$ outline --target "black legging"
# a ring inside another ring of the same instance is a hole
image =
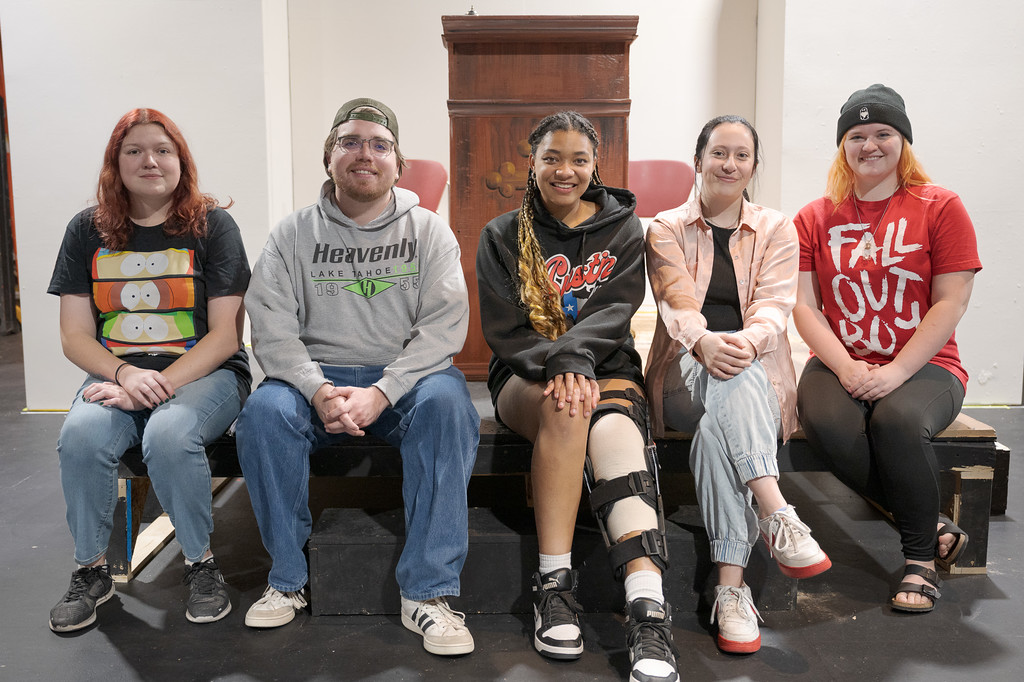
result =
[[[939,473],[931,438],[951,423],[959,413],[964,397],[964,388],[958,379],[947,370],[928,363],[901,386],[874,404],[852,398],[843,387],[834,373],[815,356],[806,365],[798,385],[798,407],[801,425],[811,446],[841,481],[858,493],[874,501],[892,513],[900,533],[905,559],[927,562],[935,557],[937,522],[940,502]]]

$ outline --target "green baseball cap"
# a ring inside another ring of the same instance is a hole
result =
[[[398,143],[399,131],[397,118],[392,110],[381,102],[371,98],[358,98],[346,102],[338,111],[331,126],[331,130],[346,121],[355,119],[370,121],[386,127],[393,135],[396,143]],[[355,111],[363,107],[372,107],[381,113],[369,111]]]

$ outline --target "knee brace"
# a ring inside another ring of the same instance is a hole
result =
[[[594,469],[588,455],[585,465],[585,480],[589,493],[591,508],[602,534],[617,579],[623,579],[627,562],[643,557],[649,557],[662,572],[668,568],[668,555],[663,506],[658,479],[658,464],[656,447],[651,439],[645,400],[639,395],[630,397],[627,410],[621,403],[610,406],[610,410],[627,414],[639,427],[646,443],[644,450],[645,470],[636,471],[608,480],[595,480]],[[657,528],[644,530],[637,535],[620,542],[608,534],[607,519],[617,501],[636,497],[654,510],[657,517]],[[598,413],[594,415],[594,421],[605,415]]]

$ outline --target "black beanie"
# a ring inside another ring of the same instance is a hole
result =
[[[877,123],[889,125],[896,129],[908,143],[913,143],[911,124],[907,115],[904,100],[895,90],[881,84],[875,84],[864,89],[854,92],[842,107],[837,127],[837,146],[841,144],[843,136],[849,129],[857,125],[869,123]]]

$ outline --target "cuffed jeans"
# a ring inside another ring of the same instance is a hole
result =
[[[385,409],[374,423],[363,429],[398,448],[402,456],[406,541],[395,572],[402,596],[420,602],[440,596],[457,596],[461,590],[459,578],[468,550],[468,512],[466,495],[479,441],[479,417],[472,403],[463,374],[454,367],[425,376],[393,406]],[[269,378],[251,395],[237,422],[238,454],[262,539],[273,561],[267,583],[281,592],[298,591],[308,582],[308,567],[302,550],[311,532],[312,519],[308,504],[309,457],[320,447],[354,438],[347,434],[328,434],[314,409],[294,386]],[[337,386],[369,387],[381,378],[384,367],[345,367],[322,365],[325,376]]]
[[[117,498],[117,464],[124,451],[140,443],[149,477],[161,505],[168,514],[186,559],[193,562],[200,560],[210,547],[209,538],[213,528],[211,505],[211,479],[205,446],[225,432],[239,412],[241,399],[235,374],[229,369],[219,369],[204,377],[177,388],[175,398],[151,410],[127,411],[82,400],[82,391],[91,384],[105,380],[89,376],[76,396],[62,427],[58,442],[61,481],[67,508],[67,521],[75,543],[75,560],[82,565],[93,563],[105,554],[109,542]]]
[[[761,363],[756,360],[738,375],[726,380],[716,379],[686,351],[679,354],[679,362],[671,365],[665,378],[664,401],[664,421],[673,429],[694,433],[690,454],[690,468],[694,475],[701,514],[711,542],[712,560],[718,562],[746,567],[753,546],[759,536],[757,516],[752,507],[752,494],[747,485],[747,481],[766,476],[778,477],[777,441],[781,420],[777,395]]]

